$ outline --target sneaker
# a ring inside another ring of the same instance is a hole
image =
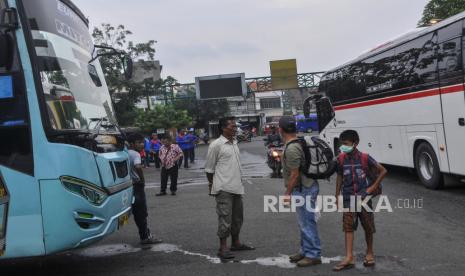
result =
[[[313,259],[305,257],[304,258],[297,262],[297,266],[300,267],[304,267],[316,265],[321,264],[321,259]]]
[[[176,194],[175,190],[174,192],[173,190],[171,193],[172,196],[175,196]]]
[[[161,193],[157,193],[156,196],[164,196],[168,194],[165,192],[159,192]]]
[[[160,239],[154,238],[153,236],[150,236],[146,239],[144,239],[139,242],[143,245],[158,244],[164,242]]]

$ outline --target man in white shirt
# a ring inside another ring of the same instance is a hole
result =
[[[205,169],[209,183],[210,194],[215,196],[217,205],[216,209],[219,221],[218,226],[218,234],[220,241],[220,247],[218,255],[222,260],[234,258],[233,254],[228,251],[227,242],[227,238],[231,235],[232,239],[230,251],[252,250],[255,248],[241,243],[239,239],[240,230],[243,222],[243,209],[242,196],[244,193],[244,188],[242,182],[240,155],[235,136],[237,132],[237,126],[234,118],[222,118],[219,122],[220,131],[222,134],[219,138],[210,144],[208,151]]]

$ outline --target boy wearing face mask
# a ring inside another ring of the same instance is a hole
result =
[[[359,137],[357,132],[353,130],[346,130],[339,136],[341,155],[337,167],[337,180],[336,195],[338,207],[340,206],[339,197],[342,192],[343,204],[344,209],[343,218],[343,230],[345,234],[345,240],[346,256],[343,261],[333,268],[334,272],[352,268],[356,265],[353,254],[353,248],[354,232],[357,228],[359,219],[364,230],[367,247],[365,259],[363,263],[366,267],[375,265],[373,249],[373,235],[375,232],[374,213],[364,209],[360,210],[353,210],[351,203],[351,198],[358,197],[364,198],[372,194],[376,191],[387,172],[385,168],[374,160],[370,155],[358,151]],[[367,178],[368,170],[377,170],[377,178],[372,183],[368,183]],[[371,198],[367,206],[372,207]],[[365,161],[361,160],[365,157]]]

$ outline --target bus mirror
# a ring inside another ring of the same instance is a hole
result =
[[[123,64],[124,73],[126,80],[128,80],[132,78],[133,72],[133,61],[131,57],[129,55],[125,55],[122,60]]]
[[[314,96],[311,96],[304,100],[303,107],[304,116],[305,118],[309,118],[310,117],[311,109],[312,102],[315,100]]]
[[[6,34],[0,34],[0,67],[7,68],[5,69],[10,70],[13,62],[13,54],[14,56],[13,49],[13,45],[12,40],[10,35]]]
[[[3,31],[8,31],[15,30],[19,28],[19,22],[17,13],[16,9],[12,8],[6,8],[0,11],[0,29],[1,27]]]
[[[316,107],[317,111],[318,123],[319,131],[321,131],[327,126],[330,121],[334,119],[335,115],[332,105],[330,101],[327,97],[323,97],[317,100],[316,101]]]

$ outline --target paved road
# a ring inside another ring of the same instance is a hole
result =
[[[264,195],[279,195],[283,193],[282,179],[272,179],[263,159],[264,148],[261,140],[240,145],[246,178],[245,221],[242,233],[242,240],[254,244],[258,250],[238,254],[235,263],[220,263],[215,254],[217,249],[215,204],[213,199],[207,195],[207,187],[202,169],[207,147],[201,146],[198,150],[198,160],[190,170],[182,170],[178,196],[155,197],[159,184],[159,172],[152,168],[147,169],[150,225],[155,234],[165,240],[164,244],[146,248],[139,246],[136,227],[132,222],[120,231],[87,249],[69,252],[46,258],[0,262],[1,275],[190,275],[326,275],[335,274],[331,270],[344,252],[340,213],[324,213],[319,223],[325,265],[309,268],[295,268],[287,262],[287,256],[298,251],[299,240],[295,213],[264,213]],[[389,176],[384,182],[384,190],[394,209],[392,213],[383,212],[376,215],[377,232],[375,237],[376,269],[366,269],[361,264],[364,251],[363,232],[357,232],[355,246],[358,262],[355,269],[339,274],[348,275],[368,274],[379,275],[463,275],[465,268],[464,256],[465,240],[465,184],[451,183],[442,191],[432,191],[424,189],[415,177],[403,169],[389,168]],[[333,180],[320,182],[320,194],[330,195],[334,194],[335,185]],[[407,208],[407,202],[411,207],[415,203],[422,203],[422,208]]]

